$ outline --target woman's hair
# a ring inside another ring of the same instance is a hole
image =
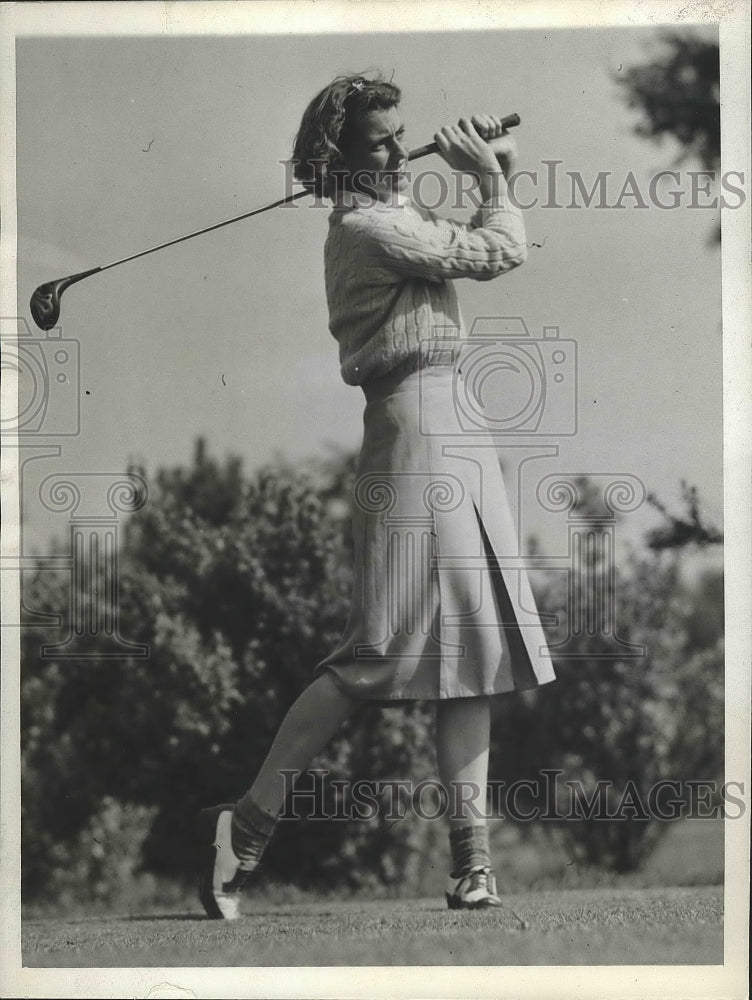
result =
[[[333,173],[342,159],[349,131],[353,124],[362,114],[375,110],[386,110],[399,104],[401,92],[397,86],[384,80],[379,74],[370,79],[360,74],[338,76],[311,101],[303,116],[293,149],[293,172],[296,179],[305,187],[317,195],[332,197],[335,191],[335,180]]]

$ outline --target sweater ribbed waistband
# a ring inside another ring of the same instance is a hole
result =
[[[428,363],[418,355],[412,355],[392,369],[385,375],[368,381],[361,386],[366,398],[367,402],[384,398],[397,390],[399,386],[407,380],[418,381],[424,378],[432,380],[437,377],[452,378],[455,369],[453,363]]]

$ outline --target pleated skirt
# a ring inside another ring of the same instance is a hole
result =
[[[462,405],[462,377],[454,367],[430,367],[412,371],[409,363],[363,386],[366,398],[363,438],[353,492],[354,573],[350,613],[337,647],[314,668],[316,677],[328,670],[339,687],[353,698],[378,701],[429,700],[496,695],[535,687],[556,679],[526,571],[520,567],[520,551],[496,449],[490,432],[478,434],[478,419],[465,420]]]

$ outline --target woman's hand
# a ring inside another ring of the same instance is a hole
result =
[[[461,118],[458,125],[445,126],[438,132],[433,135],[441,156],[453,169],[472,174],[481,179],[488,173],[498,173],[500,169],[498,161],[488,144],[476,129],[472,121],[467,118]]]
[[[474,115],[471,120],[478,134],[486,143],[494,154],[506,178],[516,170],[517,157],[517,147],[515,138],[505,130],[499,117],[494,115]]]
[[[454,169],[474,175],[480,182],[481,196],[485,201],[505,192],[506,187],[503,172],[502,160],[507,163],[507,157],[511,158],[513,147],[509,146],[510,137],[504,132],[499,119],[483,115],[473,119],[461,118],[458,125],[445,126],[434,136],[440,155]],[[483,132],[491,136],[495,146],[490,145],[476,128],[474,121],[478,121]],[[499,153],[495,152],[498,144]]]

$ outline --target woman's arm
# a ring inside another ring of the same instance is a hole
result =
[[[488,280],[515,268],[527,259],[526,235],[521,214],[505,194],[491,198],[482,204],[473,218],[473,226],[468,226],[437,218],[422,219],[415,213],[381,212],[377,210],[367,213],[368,218],[360,220],[366,242],[366,251],[371,261],[394,274],[395,278],[409,276],[438,281],[465,277],[477,280]]]

